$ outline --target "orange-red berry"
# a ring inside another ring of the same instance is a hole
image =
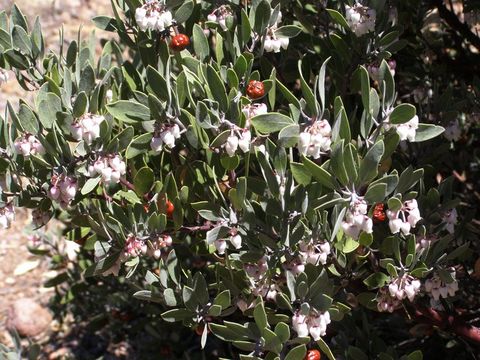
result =
[[[312,350],[308,350],[306,355],[304,359],[305,360],[320,360],[321,358],[321,354],[318,350],[314,349]]]
[[[186,47],[190,45],[190,40],[188,36],[184,34],[178,34],[174,36],[173,36],[170,43],[170,48],[173,50],[177,51],[181,51],[185,49]]]
[[[252,99],[257,99],[263,97],[265,94],[265,88],[263,82],[255,80],[251,80],[248,85],[246,91],[248,96]]]
[[[373,211],[373,219],[376,221],[381,222],[385,221],[386,217],[386,214],[384,210],[384,204],[382,203],[378,203],[380,204],[376,204]]]
[[[166,206],[166,214],[168,218],[172,218],[173,216],[174,210],[174,206],[172,202],[168,200],[167,199]]]

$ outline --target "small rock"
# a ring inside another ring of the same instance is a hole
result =
[[[25,274],[39,266],[40,261],[38,260],[29,260],[21,263],[15,268],[14,272],[14,276],[20,276]]]
[[[8,327],[16,330],[21,336],[30,337],[36,336],[47,330],[52,320],[52,316],[49,311],[31,299],[23,298],[15,301],[11,306],[9,310],[8,321]]]
[[[12,285],[16,283],[14,282],[16,282],[14,278],[10,277],[8,277],[5,279],[5,283],[9,285]]]

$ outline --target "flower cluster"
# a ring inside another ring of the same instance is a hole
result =
[[[78,187],[77,180],[74,178],[63,174],[61,175],[56,175],[52,176],[51,182],[51,186],[48,193],[49,198],[59,203],[62,208],[66,208],[71,202],[75,197]]]
[[[346,20],[349,26],[358,38],[359,37],[369,32],[373,32],[375,30],[376,12],[375,10],[362,5],[356,2],[352,7],[346,5]]]
[[[265,52],[273,52],[278,53],[282,49],[287,50],[289,43],[289,38],[276,35],[275,33],[282,18],[282,14],[279,10],[277,19],[275,23],[267,30],[267,34],[265,35],[264,48]]]
[[[242,111],[246,118],[246,123],[245,127],[248,128],[250,127],[250,119],[256,116],[260,115],[265,114],[268,112],[267,105],[263,103],[252,103],[247,105],[242,108]]]
[[[169,125],[164,124],[157,132],[156,130],[154,136],[152,139],[150,144],[152,150],[156,153],[160,153],[165,145],[170,149],[175,147],[175,141],[180,138],[181,134],[180,128],[177,124]]]
[[[87,144],[90,144],[96,139],[100,136],[100,124],[105,120],[104,116],[88,113],[77,119],[73,122],[71,126],[71,132],[72,136],[75,140],[79,141],[83,139]]]
[[[300,241],[298,245],[300,250],[299,253],[301,258],[305,263],[309,263],[315,265],[321,264],[324,265],[326,264],[327,258],[331,251],[330,243],[326,242],[317,242],[312,239],[309,241]]]
[[[227,240],[230,241],[230,242],[235,249],[240,249],[242,245],[242,238],[240,234],[238,232],[237,228],[233,227],[230,230],[229,237],[226,239],[218,239],[213,242],[218,253],[218,254],[223,255],[225,252],[227,245]]]
[[[42,155],[45,153],[45,149],[38,139],[32,134],[26,133],[21,137],[15,140],[14,145],[17,153],[27,157],[31,155]]]
[[[166,249],[172,245],[172,237],[169,235],[162,235],[157,237],[154,241],[149,242],[148,245],[147,249],[143,248],[142,251],[148,256],[158,259],[160,258],[162,254],[162,250]]]
[[[0,69],[0,86],[9,81],[9,76],[8,71],[4,70],[5,69]]]
[[[458,282],[455,277],[456,274],[454,268],[450,269],[450,273],[453,279],[453,281],[449,283],[443,281],[437,273],[433,274],[432,278],[425,280],[425,291],[430,294],[431,297],[436,301],[442,298],[446,298],[449,296],[453,297],[458,290]]]
[[[436,235],[432,235],[424,236],[426,235],[422,236],[416,236],[416,249],[417,251],[421,249],[426,249],[432,245],[432,244],[438,240],[438,238]]]
[[[15,219],[15,210],[12,204],[10,203],[9,203],[4,206],[0,208],[0,226],[4,229],[8,229],[11,225],[11,224]]]
[[[283,262],[282,266],[285,271],[289,271],[294,275],[296,276],[305,271],[305,264],[301,257],[293,257]]]
[[[421,286],[421,281],[407,274],[404,274],[403,276],[393,279],[386,288],[384,287],[380,289],[377,298],[377,309],[382,312],[392,312],[400,305],[401,301],[407,298],[412,303],[416,295],[420,292]]]
[[[248,263],[244,265],[244,270],[248,276],[249,282],[249,286],[252,293],[255,297],[260,296],[266,299],[266,300],[275,301],[276,296],[279,289],[278,285],[274,282],[270,282],[267,276],[266,276],[268,268],[267,262],[269,257],[264,256],[255,263]],[[237,306],[243,311],[253,306],[253,303],[249,305],[242,299],[237,302]]]
[[[416,199],[405,201],[403,205],[400,210],[394,211],[388,209],[386,213],[389,220],[389,227],[392,233],[395,234],[401,232],[405,235],[411,234],[410,233],[411,228],[415,228],[417,223],[421,218],[420,213]]]
[[[41,210],[42,209],[34,209],[32,212],[32,221],[34,228],[38,228],[46,224],[50,219],[51,215],[49,212]]]
[[[315,160],[321,157],[322,152],[326,152],[330,150],[331,142],[331,134],[332,130],[330,125],[327,120],[316,120],[313,124],[307,127],[304,131],[300,133],[299,138],[298,146],[299,152],[305,156],[312,156]]]
[[[230,157],[234,156],[239,147],[244,153],[249,151],[250,149],[251,138],[251,134],[250,130],[246,129],[240,130],[232,130],[225,143],[222,145],[226,152]]]
[[[328,325],[331,321],[329,312],[327,311],[323,312],[323,313],[313,310],[307,315],[303,315],[299,310],[294,314],[292,318],[292,325],[293,329],[297,332],[298,337],[306,337],[310,335],[313,339],[315,341],[319,340],[321,336],[326,335],[326,330]]]
[[[119,155],[107,155],[103,156],[99,156],[97,160],[93,164],[89,165],[88,170],[88,176],[93,177],[100,175],[104,184],[115,184],[119,183],[122,176],[126,174],[126,165],[124,161],[122,161]]]
[[[166,9],[165,5],[156,0],[148,0],[145,4],[135,10],[135,19],[141,31],[156,30],[161,32],[169,28],[173,23],[173,18],[171,12]]]
[[[358,239],[359,235],[363,231],[366,233],[372,233],[373,229],[373,223],[372,219],[367,216],[367,204],[365,200],[354,193],[352,195],[350,205],[346,212],[345,219],[342,223],[342,228],[345,234],[349,236],[354,239]]]
[[[232,12],[229,7],[225,6],[226,5],[221,5],[221,6],[217,8],[211,13],[207,16],[207,20],[210,21],[218,23],[222,30],[226,31],[227,29],[226,20],[228,16],[232,16]]]

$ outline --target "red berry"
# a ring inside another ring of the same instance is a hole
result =
[[[253,99],[258,99],[264,96],[265,94],[265,90],[263,82],[255,80],[251,80],[248,85],[246,91],[248,96]]]
[[[188,36],[184,34],[177,34],[171,39],[170,46],[171,49],[177,51],[181,51],[185,49],[186,47],[190,45],[190,40]]]
[[[166,206],[166,213],[168,218],[172,218],[173,216],[174,210],[174,206],[172,202],[168,200],[167,199]]]
[[[305,360],[320,360],[321,358],[321,353],[317,350],[313,349],[315,350],[308,350],[306,355],[304,359]]]
[[[376,221],[381,222],[385,221],[386,217],[386,214],[384,210],[384,204],[382,203],[378,203],[380,204],[376,204],[373,211],[373,219]]]

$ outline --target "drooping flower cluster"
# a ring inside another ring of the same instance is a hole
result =
[[[357,3],[356,3],[351,7],[346,4],[346,20],[350,28],[355,34],[358,38],[359,37],[369,32],[373,32],[375,30],[376,12],[375,10]]]
[[[0,69],[0,86],[9,81],[9,76],[8,71],[4,70],[5,69]]]
[[[342,223],[342,228],[345,234],[349,236],[354,239],[358,239],[359,236],[362,231],[366,233],[372,233],[373,229],[373,223],[372,219],[367,216],[367,204],[365,200],[361,197],[353,193],[351,197],[350,205],[346,212],[344,221]]]
[[[222,146],[230,157],[234,156],[238,148],[239,148],[245,153],[249,151],[250,149],[251,138],[251,134],[250,130],[246,129],[242,129],[240,130],[232,130],[226,141]]]
[[[120,257],[122,262],[127,260],[131,258],[134,258],[143,254],[147,253],[147,246],[144,241],[140,239],[135,235],[130,233],[127,237],[123,250]]]
[[[135,10],[135,19],[139,27],[142,31],[155,30],[161,32],[169,28],[173,23],[173,18],[171,12],[167,10],[165,5],[156,0],[148,0],[145,4]]]
[[[299,138],[298,146],[299,152],[305,156],[310,156],[316,159],[320,158],[321,154],[326,152],[330,150],[331,142],[331,127],[327,120],[316,120],[313,124],[307,127],[304,131],[300,133]]]
[[[324,265],[326,264],[328,255],[330,254],[331,250],[330,244],[327,241],[323,242],[319,242],[312,239],[309,241],[300,241],[298,245],[300,250],[300,256],[305,263],[309,263],[315,265],[321,264]]]
[[[151,149],[156,153],[160,153],[164,146],[171,149],[175,147],[175,141],[180,138],[181,134],[180,127],[176,124],[171,125],[163,124],[160,129],[156,130],[154,136],[151,141]]]
[[[256,116],[264,114],[268,112],[267,105],[263,103],[252,103],[243,107],[242,111],[246,118],[246,123],[245,127],[248,128],[250,127],[250,119]]]
[[[15,219],[15,211],[14,207],[12,203],[9,203],[4,206],[0,208],[0,226],[4,229],[8,229],[11,225],[11,224]]]
[[[172,237],[169,235],[159,235],[155,240],[150,242],[147,244],[147,248],[145,254],[156,259],[160,258],[164,250],[172,245]],[[142,251],[145,251],[145,248],[143,248]]]
[[[325,336],[327,327],[331,322],[330,315],[328,311],[322,313],[312,309],[308,315],[303,315],[299,310],[294,314],[292,318],[292,325],[293,329],[297,332],[298,337],[307,337],[310,335],[315,341],[319,340],[321,336]]]
[[[218,23],[221,28],[226,32],[227,28],[226,20],[228,16],[232,16],[232,12],[230,8],[224,5],[221,5],[221,6],[217,8],[211,13],[210,13],[207,18],[209,22],[210,21]]]
[[[273,52],[278,53],[282,49],[287,50],[289,43],[289,38],[280,36],[275,33],[282,18],[282,14],[279,10],[276,22],[272,26],[268,28],[265,36],[264,47],[265,52]]]
[[[37,208],[32,211],[32,221],[34,228],[38,228],[48,223],[49,219],[50,221],[51,214],[48,212]]]
[[[407,274],[405,274],[392,280],[387,286],[380,289],[377,295],[377,309],[382,312],[392,312],[400,305],[402,300],[407,299],[411,302],[413,302],[416,295],[420,292],[421,286],[421,281]]]
[[[276,283],[267,277],[268,263],[267,265],[268,257],[264,256],[254,263],[248,263],[244,265],[244,269],[247,275],[249,280],[251,293],[256,297],[260,296],[270,301],[275,301],[276,295],[280,289]]]
[[[105,120],[104,116],[95,114],[88,113],[77,119],[73,122],[71,126],[71,132],[72,136],[75,140],[79,141],[83,139],[86,143],[90,145],[95,139],[99,138],[100,134],[100,124]]]
[[[400,210],[394,211],[388,209],[386,213],[389,220],[389,227],[392,233],[395,234],[401,232],[405,235],[410,234],[411,228],[415,228],[417,222],[421,220],[421,217],[417,202],[414,198],[411,200],[405,201],[403,205]]]
[[[450,273],[453,279],[453,281],[449,283],[443,281],[437,273],[433,274],[432,278],[425,280],[425,291],[436,301],[442,298],[446,298],[449,296],[453,297],[458,290],[459,289],[457,280],[456,279],[456,273],[454,268],[450,269]]]
[[[227,245],[227,240],[230,242],[235,249],[240,249],[242,245],[242,238],[240,234],[238,233],[238,229],[234,227],[233,226],[230,230],[229,237],[226,239],[218,239],[213,242],[218,253],[218,254],[223,255],[225,252]]]
[[[77,181],[74,177],[68,176],[62,174],[60,175],[53,175],[51,179],[51,186],[48,192],[48,197],[54,201],[58,202],[61,207],[64,208],[68,207],[72,200],[75,198],[78,186]]]
[[[31,155],[42,155],[45,153],[45,149],[38,139],[32,134],[27,133],[15,140],[14,145],[15,149],[18,154],[22,154],[23,156],[27,157]]]
[[[126,174],[126,166],[125,162],[120,159],[119,155],[115,155],[111,155],[99,156],[95,162],[89,165],[88,170],[88,176],[93,177],[100,175],[103,183],[107,185],[120,183],[120,178]]]

